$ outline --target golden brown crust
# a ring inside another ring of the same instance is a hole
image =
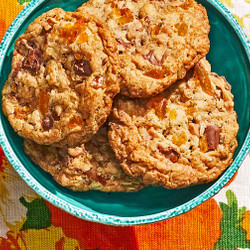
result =
[[[52,175],[56,182],[65,187],[75,191],[99,190],[105,192],[134,192],[144,187],[141,178],[135,178],[128,175],[124,172],[114,154],[108,142],[107,131],[107,127],[103,126],[91,139],[88,143],[75,148],[61,149],[49,146],[39,145],[29,140],[24,140],[24,149],[26,154],[37,164]]]
[[[231,164],[234,152],[237,146],[237,134],[238,130],[237,115],[233,109],[234,104],[230,86],[224,78],[212,73],[209,63],[204,59],[195,66],[194,72],[189,72],[185,79],[178,82],[170,87],[158,96],[145,99],[134,100],[122,97],[116,99],[110,122],[110,128],[109,137],[111,145],[124,170],[129,174],[136,177],[142,176],[146,185],[158,185],[168,188],[178,188],[213,181]]]
[[[33,140],[41,144],[53,144],[60,147],[75,146],[89,140],[91,136],[95,133],[106,120],[110,112],[115,95],[119,92],[118,74],[119,70],[119,62],[116,42],[108,27],[94,16],[77,13],[66,12],[61,9],[54,9],[42,15],[29,25],[26,32],[17,40],[13,56],[12,70],[3,90],[3,109],[11,124],[20,136]]]
[[[177,80],[185,77],[186,72],[190,69],[202,58],[208,53],[210,45],[208,34],[210,30],[206,9],[192,0],[177,0],[173,1],[167,0],[158,1],[154,0],[143,0],[139,1],[127,0],[105,0],[104,2],[100,0],[91,0],[79,7],[78,11],[82,13],[90,13],[95,15],[103,21],[108,23],[110,29],[115,35],[117,41],[121,64],[121,93],[131,97],[146,97],[157,94],[161,92]]]

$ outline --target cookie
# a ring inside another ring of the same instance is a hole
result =
[[[8,118],[10,123],[20,136],[33,140],[38,143],[47,145],[54,144],[61,147],[76,146],[88,141],[93,134],[97,132],[100,127],[106,120],[110,112],[114,96],[120,91],[117,76],[119,69],[119,61],[116,41],[107,26],[93,16],[76,13],[66,12],[61,9],[54,9],[37,18],[33,23],[29,25],[26,31],[16,42],[13,57],[11,72],[2,92],[3,111]]]
[[[205,8],[193,0],[121,0],[91,0],[82,5],[77,11],[83,14],[89,13],[96,16],[106,23],[114,34],[117,40],[121,64],[121,93],[130,97],[147,97],[157,94],[161,92],[178,79],[183,79],[187,71],[191,68],[202,58],[208,53],[210,45],[208,36],[210,29],[208,18]]]
[[[30,140],[24,140],[24,149],[26,154],[37,164],[52,175],[56,182],[63,186],[76,191],[98,190],[106,192],[132,192],[137,191],[144,186],[141,178],[134,178],[126,174],[121,167],[119,162],[116,158],[114,153],[109,145],[107,133],[107,126],[103,125],[100,129],[91,139],[89,142],[78,147],[65,149],[42,145],[39,145]]]
[[[114,109],[110,121],[109,139],[115,153],[125,171],[132,176],[137,177],[142,176],[144,184],[160,186],[167,188],[180,188],[213,181],[232,163],[234,152],[237,146],[237,134],[239,127],[233,101],[233,96],[231,92],[231,87],[224,77],[220,77],[216,74],[211,72],[210,64],[204,58],[187,75],[184,80],[179,81],[172,85],[160,95],[145,99],[130,99],[123,96],[115,102]]]

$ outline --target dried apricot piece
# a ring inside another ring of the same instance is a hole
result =
[[[84,22],[84,20],[80,19],[73,25],[70,23],[65,24],[65,26],[59,30],[59,37],[63,38],[64,40],[70,44],[76,41],[76,40],[79,35],[79,34],[84,32],[86,28],[86,26]]]
[[[157,25],[153,27],[152,26],[151,33],[152,36],[157,35],[159,34],[162,26],[162,23]]]
[[[167,102],[166,98],[160,97],[156,97],[151,100],[151,107],[155,110],[155,114],[161,119],[163,119],[164,118],[166,113],[167,113],[168,109],[166,108]]]
[[[184,131],[182,131],[178,136],[174,135],[172,141],[173,143],[179,147],[187,142],[187,137]]]
[[[39,109],[42,115],[45,116],[46,112],[47,113],[49,109],[49,101],[50,97],[48,93],[47,89],[41,89],[39,93]]]
[[[191,115],[192,116],[196,110],[197,109],[193,106],[188,106],[190,107],[187,107],[186,111],[187,115]]]
[[[181,7],[186,10],[190,8],[191,6],[192,5],[190,0],[186,0],[185,2]]]
[[[83,120],[79,117],[74,117],[69,121],[68,126],[70,129],[74,128],[78,126],[82,126],[83,122]]]
[[[204,135],[200,138],[199,145],[201,152],[205,153],[209,150],[208,147],[207,140],[205,135]]]
[[[198,63],[195,68],[194,73],[195,71],[195,76],[199,79],[202,90],[206,93],[212,96],[216,95],[215,94],[208,72],[205,69],[200,63]]]
[[[184,36],[187,34],[188,28],[187,24],[183,22],[184,23],[179,23],[175,24],[175,28],[176,27],[178,31],[178,35],[183,37]]]
[[[174,110],[170,110],[169,117],[171,120],[175,120],[177,116],[177,114],[176,110],[172,109]]]
[[[82,32],[79,37],[77,43],[80,44],[87,42],[89,38],[88,34],[86,32]]]
[[[153,69],[151,70],[150,70],[144,73],[145,76],[151,77],[155,79],[163,79],[165,76],[165,72],[166,71],[157,69]]]
[[[118,25],[121,26],[128,23],[133,21],[134,19],[134,17],[131,11],[127,8],[122,8],[124,9],[120,9],[120,13],[121,17],[117,19]]]
[[[16,107],[14,113],[17,119],[27,119],[27,117],[29,109],[27,106],[22,107],[24,108]]]
[[[112,11],[112,15],[113,14],[116,16],[121,16],[121,12],[119,8],[118,8],[114,5],[115,6],[111,6],[113,7]]]

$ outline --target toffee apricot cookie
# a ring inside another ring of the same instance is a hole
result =
[[[111,116],[109,137],[111,145],[126,172],[132,176],[137,177],[142,176],[145,185],[158,185],[168,188],[179,188],[191,185],[210,182],[216,179],[232,162],[234,152],[237,146],[237,135],[239,127],[237,121],[237,116],[234,110],[233,96],[231,92],[231,86],[226,82],[225,78],[211,72],[210,64],[203,58],[186,77],[171,86],[160,95],[146,99],[139,99],[135,100],[123,97],[117,99]]]
[[[91,0],[82,5],[77,11],[83,14],[89,13],[95,15],[103,21],[107,23],[110,29],[115,35],[119,50],[121,65],[121,93],[130,97],[146,97],[157,94],[161,92],[178,79],[183,79],[187,71],[191,68],[202,58],[208,53],[210,45],[208,36],[210,29],[208,18],[205,8],[193,0],[121,0]]]
[[[33,23],[29,25],[26,31],[16,42],[13,57],[11,72],[2,92],[3,110],[15,130],[21,136],[35,141],[40,144],[52,144],[57,142],[57,146],[63,147],[80,145],[91,137],[105,121],[110,112],[114,97],[119,91],[119,85],[117,77],[119,66],[117,47],[115,39],[110,32],[107,26],[91,15],[82,15],[78,13],[65,12],[61,9],[54,9],[37,18]]]
[[[24,140],[24,149],[27,155],[37,164],[52,175],[56,182],[65,187],[77,191],[100,190],[106,192],[133,192],[143,188],[142,179],[140,178],[134,178],[126,174],[121,167],[119,162],[116,158],[108,142],[107,127],[103,126],[91,139],[91,140],[84,145],[74,148],[62,149],[54,147],[36,144],[36,143],[30,140]]]

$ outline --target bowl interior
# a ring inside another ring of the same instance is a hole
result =
[[[88,211],[106,215],[112,215],[122,217],[133,217],[149,215],[159,213],[176,207],[182,205],[200,195],[206,190],[216,183],[196,186],[178,190],[168,190],[158,187],[149,187],[136,193],[104,193],[96,191],[92,191],[85,193],[75,193],[61,187],[53,181],[52,177],[30,161],[23,151],[23,141],[13,130],[1,110],[0,117],[4,131],[14,152],[21,162],[26,170],[31,174],[34,179],[53,194],[67,202],[81,209]],[[232,91],[235,97],[235,108],[238,115],[238,121],[240,125],[240,130],[238,136],[239,145],[236,151],[235,158],[239,152],[248,132],[250,121],[250,73],[249,60],[240,40],[232,27],[221,13],[205,0],[198,1],[207,9],[211,27],[210,37],[211,43],[211,47],[208,59],[212,65],[212,70],[220,75],[224,75],[232,86]],[[17,31],[10,44],[2,65],[0,65],[0,76],[1,88],[6,80],[10,71],[13,47],[15,41],[25,30],[28,24],[32,22],[36,17],[52,8],[57,7],[72,11],[81,5],[83,1],[75,0],[50,0],[44,2],[33,11],[30,15],[26,16],[25,21]],[[215,182],[221,182],[223,175]]]

